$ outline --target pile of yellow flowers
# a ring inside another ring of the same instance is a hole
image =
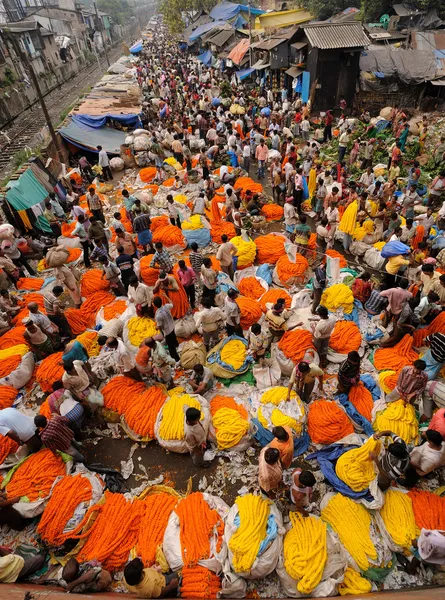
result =
[[[187,202],[187,196],[182,194],[179,194],[173,197],[174,201],[179,203],[182,204],[186,204]]]
[[[224,346],[221,350],[220,354],[220,358],[222,362],[231,366],[235,371],[239,370],[244,363],[246,359],[247,348],[245,344],[239,340],[229,340]]]
[[[378,375],[380,388],[384,391],[385,394],[389,394],[389,393],[394,390],[390,388],[386,381],[386,379],[391,378],[397,374],[396,371],[392,370],[383,370],[385,371],[381,371]]]
[[[348,567],[345,573],[343,582],[338,586],[339,593],[343,596],[348,595],[359,595],[368,593],[371,591],[372,587],[371,583],[360,575],[359,573],[350,567]]]
[[[338,492],[328,503],[321,512],[322,519],[329,524],[339,536],[340,540],[357,564],[361,570],[366,571],[370,566],[369,559],[377,560],[377,552],[371,539],[370,535],[371,515],[363,506],[344,496]]]
[[[281,410],[278,408],[273,409],[270,414],[270,418],[266,417],[263,407],[259,406],[257,413],[257,417],[260,422],[266,429],[274,427],[282,426],[286,426],[290,428],[298,434],[300,434],[302,430],[302,423],[299,422],[294,418],[287,415]]]
[[[215,429],[216,439],[219,449],[226,449],[231,448],[237,445],[247,433],[249,429],[248,416],[246,409],[235,402],[234,398],[221,396],[215,396],[210,403],[210,407],[213,425]]]
[[[229,548],[233,555],[233,568],[236,573],[242,573],[250,571],[257,557],[261,543],[266,538],[266,530],[271,502],[259,496],[251,494],[237,497],[236,502],[238,508],[240,520],[240,524],[237,530],[232,536],[229,542]]]
[[[312,516],[305,517],[300,513],[292,511],[289,515],[292,527],[287,533],[284,539],[284,566],[289,576],[298,581],[297,590],[302,594],[310,594],[320,582],[327,559],[326,534],[326,525],[320,518]]]
[[[237,249],[238,263],[238,267],[244,267],[252,265],[255,259],[256,255],[256,245],[249,237],[249,241],[245,241],[242,236],[236,236],[230,240],[232,244],[234,244]]]
[[[380,513],[386,528],[394,543],[404,548],[408,548],[412,545],[412,541],[417,537],[416,532],[416,526],[412,501],[408,495],[400,491],[389,489],[385,494],[385,503],[381,509]]]
[[[190,216],[188,220],[182,222],[181,226],[182,230],[198,230],[203,228],[204,226],[202,222],[201,217],[198,213],[197,215],[194,215]]]
[[[162,439],[166,440],[182,440],[184,437],[184,425],[185,415],[183,409],[184,405],[201,410],[201,405],[196,399],[187,394],[181,395],[173,395],[166,401],[162,409],[162,419],[160,425],[159,434]]]
[[[261,404],[274,404],[275,406],[279,405],[282,401],[286,401],[288,390],[288,388],[283,386],[278,386],[269,389],[263,393],[260,399]],[[299,401],[300,399],[299,397],[294,390],[292,390],[290,395],[290,399],[298,398]]]
[[[152,337],[158,333],[159,333],[154,320],[149,318],[143,317],[138,317],[136,316],[131,318],[128,322],[128,335],[130,343],[134,346],[139,347],[143,340],[149,337]]]
[[[20,344],[1,350],[0,351],[0,361],[2,361],[13,356],[17,356],[22,357],[30,351],[29,347],[25,344]]]
[[[378,415],[373,426],[378,431],[382,431],[389,430],[403,439],[407,443],[414,441],[418,435],[418,423],[414,407],[410,404],[406,404],[402,399],[394,402],[390,403],[388,407]]]
[[[379,453],[381,448],[381,442],[373,437],[371,437],[360,448],[354,449],[344,453],[338,460],[335,469],[337,476],[349,486],[353,491],[357,492],[365,490],[374,479],[376,475],[373,460],[369,457],[370,453]]]
[[[173,157],[168,157],[170,158],[165,159],[165,162],[171,166],[177,171],[179,171],[183,169],[182,165]]]
[[[98,332],[92,332],[86,331],[76,337],[76,340],[82,344],[86,351],[89,357],[98,356],[100,352],[101,348],[98,343]]]
[[[354,297],[350,288],[346,285],[342,283],[338,283],[329,287],[323,292],[320,304],[328,309],[329,311],[334,312],[341,307],[346,315],[352,312],[354,304]]]

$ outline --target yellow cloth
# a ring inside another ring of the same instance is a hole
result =
[[[324,291],[320,302],[321,305],[326,307],[329,311],[334,312],[342,306],[344,313],[349,314],[352,312],[354,305],[354,297],[350,288],[346,284],[340,283],[331,286]]]
[[[381,448],[381,442],[371,437],[359,448],[353,449],[343,454],[338,460],[335,467],[336,475],[354,491],[357,492],[367,489],[376,476],[373,459],[369,456],[371,452],[378,454]]]
[[[18,213],[21,219],[26,230],[29,231],[33,229],[33,227],[31,223],[27,214],[26,210],[19,210]]]
[[[240,369],[244,363],[246,359],[246,347],[244,343],[238,340],[231,340],[225,344],[220,353],[220,358],[222,362],[227,364],[231,366],[235,371]]]
[[[143,571],[143,579],[136,585],[132,586],[126,583],[125,578],[123,578],[129,591],[136,594],[140,598],[159,598],[161,594],[162,589],[166,584],[166,579],[160,572],[153,568],[145,568]]]
[[[315,168],[311,168],[309,175],[308,186],[309,195],[310,199],[312,199],[315,193],[316,189],[316,183],[317,179],[316,174],[316,170]]]
[[[398,255],[388,258],[388,260],[385,268],[388,273],[391,274],[396,275],[400,268],[401,267],[405,265],[409,265],[409,261],[405,259],[404,259],[402,255]]]
[[[356,222],[358,210],[358,201],[353,201],[346,209],[341,219],[339,226],[339,230],[349,235],[353,235],[356,227]]]
[[[183,222],[181,226],[182,230],[198,230],[203,228],[204,227],[201,220],[201,216],[199,215],[192,215],[188,220]]]
[[[0,583],[14,583],[17,579],[24,565],[24,559],[20,556],[13,554],[9,554],[3,557],[0,557]]]
[[[249,241],[247,242],[240,236],[236,236],[230,240],[232,244],[234,244],[237,249],[238,267],[244,267],[253,264],[256,254],[256,245],[249,237]]]
[[[24,344],[20,344],[3,350],[0,350],[0,361],[13,356],[17,356],[17,355],[22,357],[29,352],[29,347]]]

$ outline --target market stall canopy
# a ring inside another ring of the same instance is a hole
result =
[[[363,52],[360,57],[360,70],[364,72],[380,74],[380,77],[394,77],[408,85],[413,84],[417,84],[435,79],[437,70],[437,61],[434,51],[416,50],[407,50],[395,49],[384,47],[372,47]]]
[[[132,54],[136,54],[142,51],[142,39],[139,39],[134,45],[130,47],[130,51]]]
[[[204,34],[213,29],[223,27],[227,22],[220,20],[219,21],[215,21],[202,25],[198,27],[189,35],[188,40],[189,42],[193,42]]]
[[[86,151],[97,152],[97,146],[101,145],[104,150],[110,154],[120,154],[120,146],[125,143],[125,138],[127,134],[123,131],[104,126],[99,128],[86,126],[70,118],[66,126],[61,127],[58,131],[61,136],[70,143]]]
[[[291,77],[295,78],[299,76],[299,75],[303,73],[303,70],[300,69],[295,66],[292,66],[287,70],[284,72]]]
[[[258,60],[255,64],[253,64],[251,68],[255,70],[262,70],[267,68],[270,67],[270,62],[263,62],[262,60]]]
[[[238,65],[242,62],[242,60],[247,52],[249,48],[250,44],[248,39],[242,39],[233,49],[228,56],[229,60]]]
[[[233,19],[238,16],[240,12],[248,14],[249,10],[249,6],[242,4],[237,4],[229,2],[222,2],[214,7],[210,13],[210,17],[216,20],[222,19],[227,21]],[[265,13],[265,11],[251,6],[250,9],[250,14],[255,16]]]

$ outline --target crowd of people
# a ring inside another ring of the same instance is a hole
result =
[[[362,384],[362,374],[372,372],[385,408],[398,401],[415,407],[423,427],[412,441],[391,430],[369,431],[354,424],[363,439],[384,440],[382,451],[370,455],[379,490],[428,488],[432,476],[442,478],[445,461],[445,409],[437,407],[427,384],[438,379],[445,362],[445,323],[440,319],[445,305],[445,197],[444,141],[432,151],[436,168],[430,181],[417,160],[408,158],[410,125],[406,113],[396,106],[376,129],[368,112],[353,117],[345,102],[314,119],[310,104],[288,91],[241,83],[183,53],[175,42],[162,32],[146,43],[135,68],[144,99],[143,124],[150,138],[149,159],[157,171],[152,183],[161,187],[171,174],[165,160],[172,157],[183,167],[176,173],[162,209],[147,191],[142,201],[136,189],[119,188],[117,204],[104,203],[88,158],[79,159],[80,178],[72,178],[69,193],[62,202],[54,193],[47,198],[45,215],[55,236],[71,221],[71,236],[80,242],[85,270],[96,268],[118,298],[127,300],[131,316],[155,320],[156,333],[144,339],[135,352],[126,343],[123,318],[113,318],[96,331],[100,359],[113,367],[113,373],[170,390],[179,384],[182,344],[175,331],[178,294],[184,295],[207,355],[227,338],[244,341],[251,366],[268,368],[277,343],[294,330],[310,332],[310,344],[316,351],[293,363],[290,374],[277,377],[286,390],[282,401],[290,401],[295,391],[306,411],[320,398],[347,394]],[[11,406],[0,411],[0,434],[35,453],[43,447],[69,455],[74,461],[86,464],[82,442],[86,419],[95,420],[106,380],[98,372],[85,344],[77,340],[66,311],[81,308],[84,300],[77,270],[61,264],[50,273],[57,279],[42,288],[43,305],[34,299],[26,304],[29,313],[18,325],[15,319],[23,307],[18,305],[16,291],[22,277],[37,275],[31,261],[44,257],[51,242],[37,242],[35,236],[16,237],[1,242],[0,263],[10,287],[0,294],[0,336],[22,324],[25,340],[38,362],[61,350],[63,377],[53,382],[47,401],[51,415],[30,416]],[[161,241],[153,242],[152,219],[165,214],[172,226],[180,228],[185,214],[174,195],[185,194],[195,185],[200,186],[186,215],[208,216],[216,201],[236,236],[242,236],[263,214],[266,204],[282,207],[281,229],[286,249],[309,261],[304,276],[288,285],[273,286],[284,293],[266,307],[263,318],[243,328],[236,277],[238,248],[224,232],[219,243],[209,249],[192,242],[187,252],[171,252]],[[293,465],[301,435],[287,425],[275,425],[259,453],[256,492],[306,516],[319,508],[313,500],[317,482],[316,469]],[[330,309],[324,294],[341,279],[337,264],[346,258],[354,272],[349,284],[361,328],[367,322],[375,335],[357,349],[346,352],[336,366],[330,355],[331,336],[348,311]],[[129,590],[144,598],[175,596],[180,580],[176,572],[165,575],[135,559],[126,565],[123,576]],[[423,357],[403,362],[391,391],[386,390],[369,361],[369,350],[396,349],[409,338],[410,349],[420,347],[412,336],[420,329],[426,329]],[[100,591],[109,588],[113,576],[99,565],[80,564],[71,557],[57,579],[69,592]],[[184,407],[184,439],[194,466],[208,468],[208,433],[198,408]],[[0,582],[21,580],[43,568],[44,552],[30,559],[10,551],[0,558]],[[408,567],[413,573],[419,561],[445,565],[444,532],[422,532]],[[200,359],[187,374],[188,392],[210,398],[222,386],[209,361]],[[30,523],[13,507],[21,499],[4,496],[0,501],[0,524],[21,531]],[[311,296],[306,303],[307,319],[299,320],[301,304],[291,309],[285,298],[297,296],[310,280]],[[97,147],[102,178],[116,184],[105,150]],[[149,269],[157,269],[157,280],[149,286],[141,273],[140,260],[150,255]],[[260,193],[236,186],[240,176],[262,184]],[[419,124],[420,151],[424,151],[427,126],[424,119]],[[366,264],[366,251],[378,252],[387,249],[375,264]],[[222,295],[221,274],[231,281]],[[386,151],[387,165],[375,162]],[[435,559],[428,561],[432,543]]]

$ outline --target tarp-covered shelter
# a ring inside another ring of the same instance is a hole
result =
[[[405,50],[378,46],[380,47],[372,47],[363,52],[360,58],[360,71],[375,74],[379,79],[386,78],[393,78],[407,85],[414,85],[436,78],[437,63],[435,54],[433,50],[417,50],[407,49]]]
[[[237,4],[229,2],[221,2],[213,8],[209,16],[215,20],[223,20],[228,21],[237,17],[241,12],[248,14],[249,10],[249,6],[242,4]],[[266,11],[250,6],[250,14],[254,16],[263,14]]]
[[[104,126],[98,128],[94,126],[88,126],[70,118],[67,123],[62,127],[58,131],[63,138],[68,142],[85,151],[97,152],[97,146],[101,145],[104,150],[110,154],[119,154],[121,144],[124,144],[126,135],[124,131]]]

